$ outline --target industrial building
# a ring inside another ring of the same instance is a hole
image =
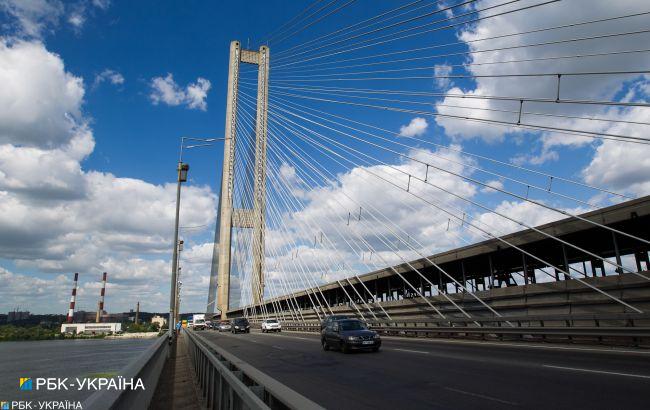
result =
[[[114,333],[122,331],[122,323],[65,323],[61,325],[61,333],[74,334],[95,334]]]
[[[7,317],[7,323],[15,322],[16,321],[26,320],[30,318],[30,312],[28,311],[21,311],[16,310],[8,312]]]

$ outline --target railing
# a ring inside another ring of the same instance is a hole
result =
[[[521,339],[536,337],[546,338],[556,336],[561,336],[570,339],[584,337],[601,341],[605,338],[610,339],[627,339],[636,345],[643,339],[650,339],[650,315],[644,314],[584,314],[576,315],[487,317],[430,319],[405,319],[398,321],[376,320],[367,320],[366,322],[370,328],[382,334],[401,336],[423,336],[428,337],[444,335],[450,337],[465,337],[472,335],[484,338],[489,337],[502,338],[506,335],[515,336]],[[320,332],[320,322],[282,322],[283,330],[295,331]]]
[[[95,410],[122,409],[144,409],[148,408],[153,396],[166,360],[168,355],[169,347],[167,336],[160,336],[153,345],[146,350],[133,362],[120,372],[123,379],[136,381],[137,379],[141,379],[145,389],[107,390],[100,390],[91,395],[82,405],[82,409]]]
[[[185,330],[188,337],[188,350],[196,375],[197,382],[202,392],[205,406],[209,409],[308,409],[322,409],[322,407],[313,402],[217,346],[208,342],[205,338],[190,330]]]

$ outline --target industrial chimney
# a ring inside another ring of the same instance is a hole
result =
[[[107,277],[107,273],[103,271],[102,286],[100,295],[100,299],[98,303],[98,308],[96,316],[96,323],[100,323],[101,319],[101,314],[103,313],[104,305],[105,292]]]
[[[140,305],[138,300],[136,308],[135,320],[135,324],[137,325],[139,321],[139,317]]]
[[[76,297],[77,288],[78,282],[78,273],[74,273],[74,280],[72,292],[67,319],[68,324],[73,322]]]

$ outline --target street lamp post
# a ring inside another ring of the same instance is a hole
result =
[[[169,341],[172,342],[174,335],[174,330],[178,313],[177,296],[178,291],[177,276],[179,268],[178,265],[179,241],[179,226],[180,206],[181,184],[187,181],[187,176],[189,169],[189,165],[182,162],[183,148],[187,149],[213,145],[214,142],[224,140],[227,138],[205,138],[181,137],[181,141],[179,159],[177,167],[177,181],[176,204],[175,223],[173,248],[172,267],[170,298],[169,325]],[[187,140],[201,142],[198,144],[184,146]]]
[[[175,321],[177,324],[180,319],[180,313],[179,309],[180,303],[180,294],[182,285],[182,281],[179,279],[177,282],[177,288],[176,295],[175,308],[176,316]],[[179,271],[178,276],[180,278],[181,271],[181,267],[179,267]]]
[[[180,195],[181,193],[181,183],[187,181],[187,174],[189,170],[189,165],[181,162],[183,161],[179,158],[177,169],[178,174],[177,179],[176,206],[173,250],[171,288],[170,295],[169,335],[170,343],[173,337],[175,325],[175,300],[177,276],[178,265],[179,231]]]
[[[175,310],[174,323],[178,322],[180,318],[179,303],[181,276],[182,269],[181,264],[181,254],[183,250],[184,241],[179,239],[178,245],[179,249],[178,250],[179,253],[177,263],[177,269],[176,288],[177,286],[175,297]],[[180,226],[179,229],[180,231]]]

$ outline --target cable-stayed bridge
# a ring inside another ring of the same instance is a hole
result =
[[[207,406],[240,405],[300,408],[327,407],[433,408],[549,407],[642,408],[650,377],[647,349],[650,332],[650,198],[634,162],[647,160],[650,124],[650,7],[642,2],[532,1],[424,1],[372,3],[338,0],[314,2],[253,46],[233,40],[230,51],[222,183],[206,312],[218,320],[246,317],[255,330],[264,319],[279,319],[292,335],[235,335],[187,332],[184,337]],[[320,322],[334,313],[360,318],[385,337],[382,356],[360,355],[352,359],[320,351]]]
[[[600,276],[617,275],[645,284],[649,241],[644,229],[644,201],[593,180],[563,173],[561,167],[547,169],[491,152],[467,149],[425,131],[434,121],[450,130],[470,124],[475,132],[572,144],[598,144],[635,150],[648,144],[643,116],[649,105],[643,96],[620,99],[602,88],[646,79],[647,49],[628,46],[649,36],[642,28],[647,11],[629,6],[625,13],[550,21],[524,31],[508,30],[486,37],[472,30],[529,19],[538,14],[568,7],[558,1],[485,3],[467,2],[417,2],[405,4],[300,42],[291,39],[310,28],[294,22],[271,37],[258,51],[245,49],[238,41],[232,43],[221,202],[208,301],[208,314],[218,308],[222,318],[242,315],[256,319],[279,317],[297,322],[322,319],[337,307],[367,319],[392,320],[382,303],[408,299],[419,306],[416,319],[458,317],[472,321],[474,315],[462,306],[469,303],[476,315],[500,318],[504,315],[487,301],[498,288],[568,281],[612,307],[611,313],[643,314],[647,300],[629,301],[617,291],[607,291]],[[354,6],[351,2],[316,6],[296,21],[310,21],[314,25]],[[465,92],[451,84],[489,84],[495,94]],[[589,313],[589,308],[569,300],[556,313]],[[465,41],[444,42],[446,30],[474,36],[469,47]],[[390,129],[383,124],[394,119],[404,125]],[[460,64],[431,64],[460,58]]]

